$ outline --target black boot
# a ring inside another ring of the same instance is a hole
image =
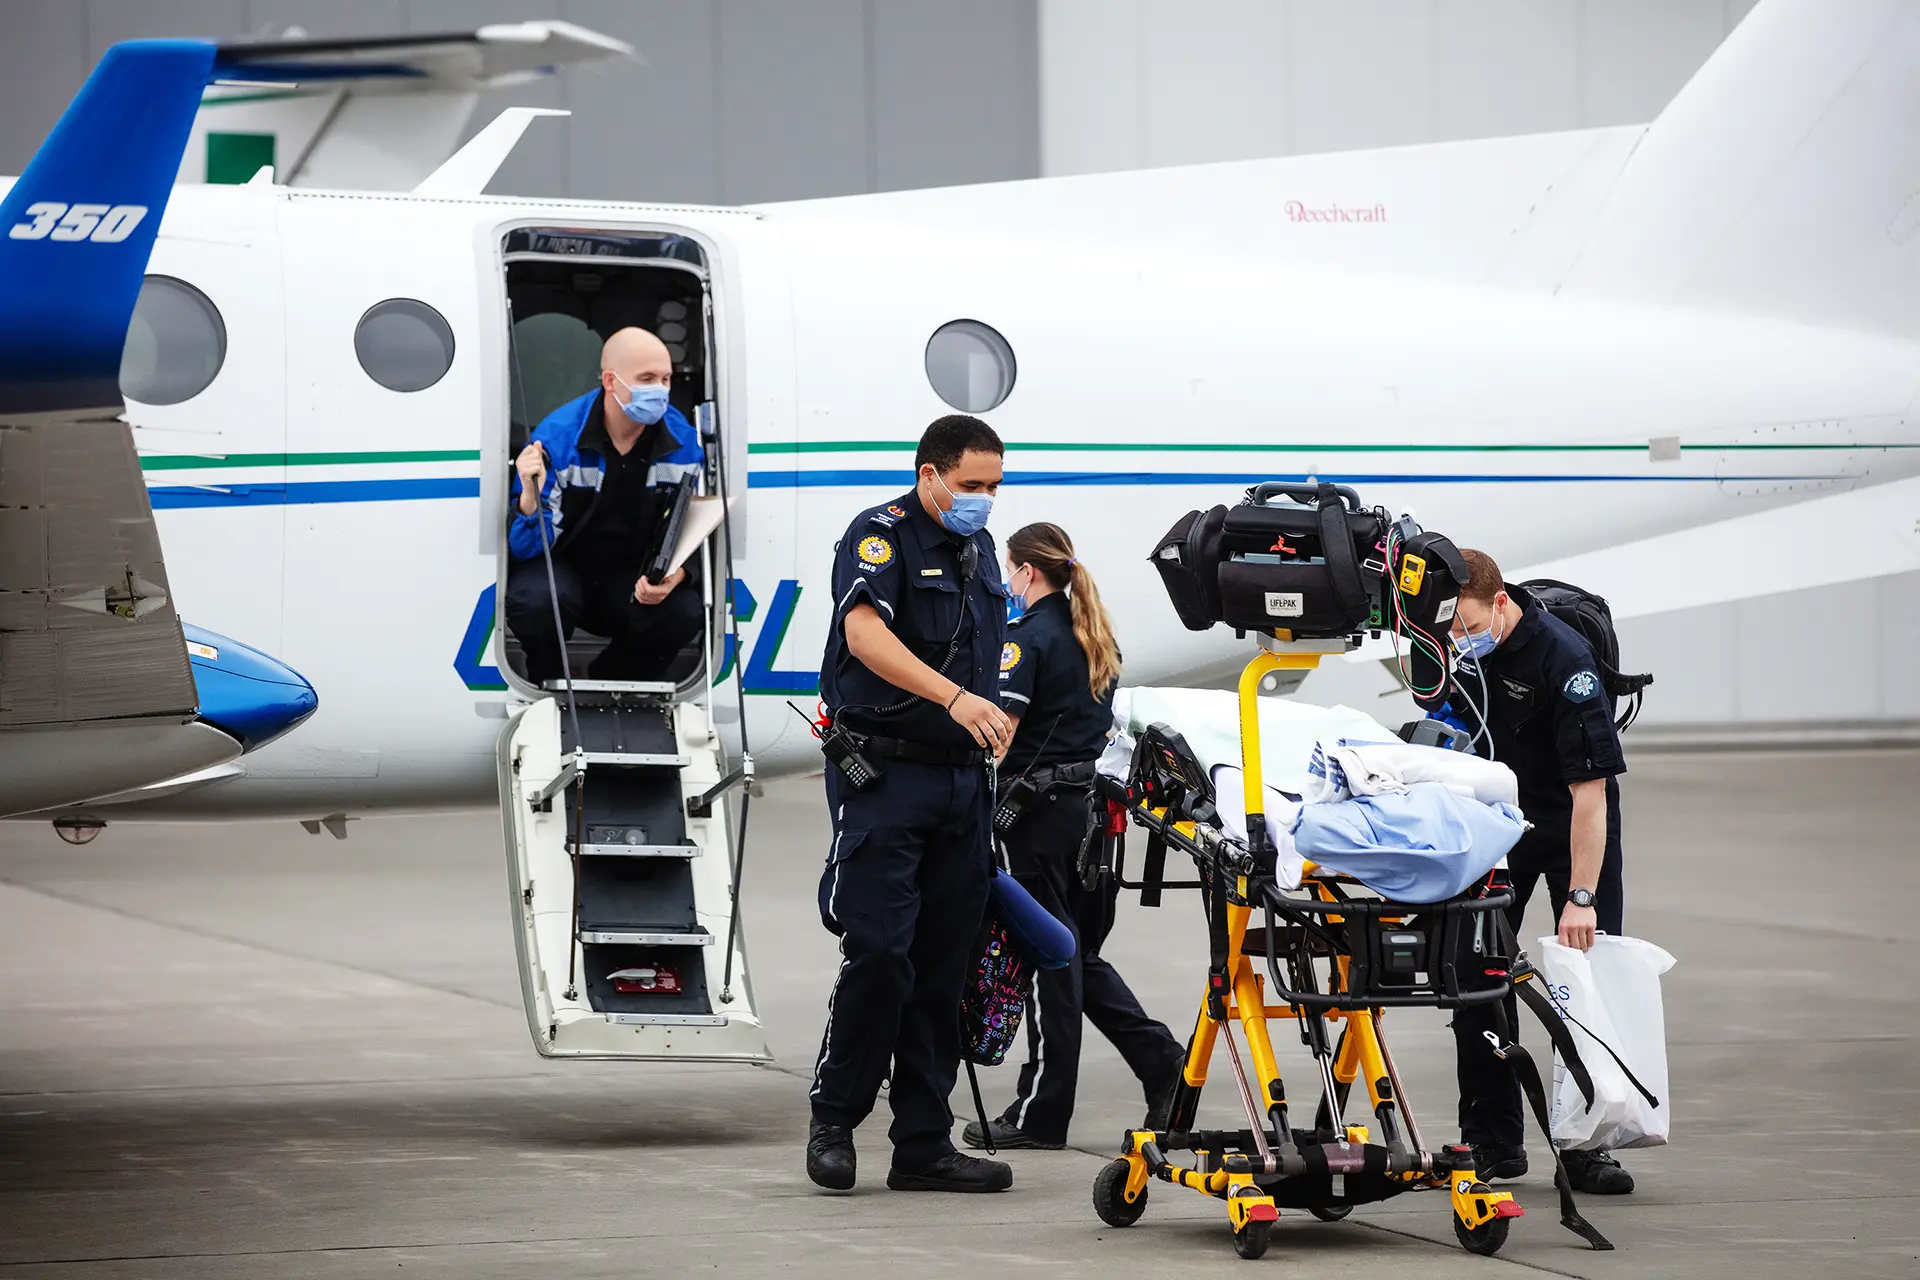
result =
[[[1166,1078],[1147,1092],[1147,1108],[1142,1128],[1161,1132],[1167,1128],[1177,1093],[1183,1081],[1185,1061],[1184,1056],[1175,1062]]]
[[[956,1152],[947,1155],[918,1170],[905,1171],[895,1167],[888,1172],[887,1185],[890,1189],[975,1193],[1004,1191],[1012,1186],[1012,1169],[1005,1163],[973,1157]]]
[[[1528,1169],[1528,1159],[1524,1147],[1517,1145],[1509,1147],[1475,1143],[1472,1147],[1477,1175],[1484,1181],[1519,1179],[1526,1176]]]
[[[993,1146],[998,1149],[1020,1149],[1059,1150],[1064,1148],[1064,1142],[1048,1142],[1033,1138],[1004,1118],[995,1118],[990,1121]],[[977,1120],[968,1122],[963,1131],[963,1140],[970,1148],[983,1149],[988,1146],[987,1133]]]
[[[1588,1194],[1609,1195],[1631,1194],[1635,1186],[1633,1177],[1606,1151],[1593,1151],[1570,1150],[1561,1152],[1562,1160],[1574,1189]]]
[[[810,1123],[809,1137],[806,1149],[806,1166],[809,1177],[818,1185],[829,1190],[844,1191],[854,1188],[856,1177],[856,1157],[851,1130],[843,1126],[824,1124],[816,1121]]]

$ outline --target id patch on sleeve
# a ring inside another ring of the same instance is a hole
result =
[[[1582,669],[1569,677],[1563,687],[1563,692],[1570,702],[1581,703],[1595,698],[1601,692],[1601,683],[1596,673],[1588,669]]]
[[[1004,674],[1009,673],[1016,669],[1022,660],[1023,653],[1022,646],[1015,642],[1009,641],[1004,643],[1000,660],[1000,671]]]
[[[861,539],[856,546],[856,556],[865,570],[876,571],[891,563],[895,556],[894,548],[886,538],[876,535],[870,535]]]

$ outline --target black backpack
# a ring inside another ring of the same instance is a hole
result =
[[[1614,708],[1622,698],[1628,700],[1627,709],[1617,715],[1616,729],[1624,732],[1638,716],[1645,687],[1654,682],[1651,674],[1625,675],[1619,669],[1619,644],[1608,602],[1602,597],[1565,582],[1542,578],[1519,584],[1550,614],[1571,627],[1586,640],[1593,651],[1610,706]]]

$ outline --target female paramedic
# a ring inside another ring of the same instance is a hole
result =
[[[1077,856],[1090,823],[1089,795],[1096,761],[1106,744],[1121,661],[1110,622],[1088,569],[1077,562],[1066,532],[1052,523],[1034,523],[1007,538],[1008,590],[1022,612],[1010,625],[1000,664],[1000,703],[1016,727],[1000,766],[1001,803],[1025,801],[1004,838],[1010,871],[1037,900],[1073,930],[1078,945],[1069,966],[1038,971],[1028,1010],[1028,1058],[1020,1069],[1015,1100],[992,1124],[994,1144],[1003,1148],[1063,1148],[1074,1106],[1083,1013],[1118,1049],[1146,1092],[1149,1125],[1168,1107],[1185,1054],[1167,1027],[1146,1015],[1124,981],[1098,951],[1113,924],[1117,887],[1106,881],[1099,892],[1082,887]],[[978,1121],[967,1124],[963,1140],[973,1148],[985,1147],[987,1137]]]

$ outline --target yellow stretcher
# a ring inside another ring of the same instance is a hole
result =
[[[1448,1189],[1456,1236],[1468,1250],[1489,1256],[1501,1248],[1521,1205],[1477,1179],[1468,1148],[1424,1145],[1383,1033],[1384,1010],[1397,1006],[1453,1007],[1502,998],[1509,987],[1463,988],[1453,966],[1462,928],[1493,938],[1492,915],[1512,900],[1505,892],[1418,906],[1383,901],[1353,881],[1308,866],[1299,891],[1279,888],[1265,822],[1257,695],[1264,677],[1280,669],[1309,669],[1343,644],[1298,643],[1268,634],[1239,679],[1239,713],[1247,837],[1244,843],[1220,832],[1209,780],[1177,734],[1159,724],[1140,735],[1127,785],[1107,784],[1112,807],[1149,831],[1148,880],[1156,879],[1167,847],[1192,855],[1209,923],[1210,975],[1166,1128],[1127,1131],[1120,1155],[1097,1174],[1092,1191],[1096,1212],[1110,1226],[1127,1227],[1141,1219],[1153,1178],[1223,1200],[1239,1256],[1261,1257],[1281,1208],[1303,1209],[1325,1222],[1343,1219],[1354,1207],[1410,1191]],[[1269,1032],[1272,1020],[1292,1020],[1314,1057],[1322,1095],[1311,1128],[1296,1128]],[[1218,1043],[1223,1049],[1247,1117],[1244,1130],[1205,1130],[1193,1126]],[[1344,1111],[1356,1086],[1368,1102],[1369,1121],[1351,1124]],[[1236,1044],[1236,1027],[1253,1061],[1249,1077]],[[1192,1164],[1175,1164],[1171,1155],[1192,1152]],[[1612,1247],[1586,1227],[1595,1248]]]

